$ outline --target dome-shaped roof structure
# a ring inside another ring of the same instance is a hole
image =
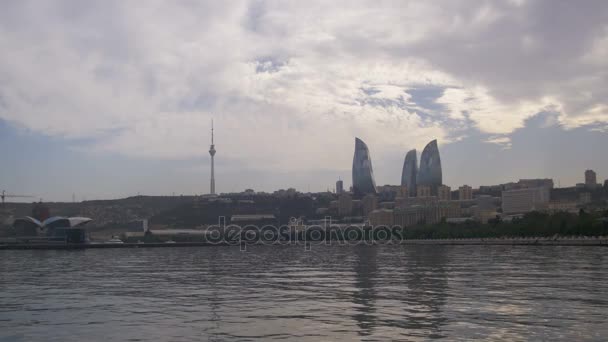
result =
[[[19,226],[24,227],[35,227],[41,230],[49,228],[70,228],[81,227],[93,220],[91,218],[83,217],[69,217],[57,216],[51,217],[47,219],[42,222],[30,216],[25,216],[14,220],[13,225],[15,227]]]

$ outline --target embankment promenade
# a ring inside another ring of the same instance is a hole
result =
[[[374,243],[362,240],[356,241],[326,241],[316,242],[294,241],[281,241],[275,245],[303,245],[307,244],[316,245],[347,245],[380,244],[423,245],[500,245],[523,246],[601,246],[608,247],[608,237],[553,237],[549,238],[541,237],[530,237],[526,238],[485,238],[441,239],[406,239],[398,241],[379,241]],[[173,242],[171,243],[101,243],[67,244],[0,244],[0,250],[31,250],[35,249],[48,250],[98,249],[101,248],[159,248],[182,247],[222,247],[239,246],[239,243],[233,243],[223,242],[219,243],[201,242]],[[249,246],[260,245],[274,245],[271,243],[241,243]]]

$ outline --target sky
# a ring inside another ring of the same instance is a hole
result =
[[[365,141],[370,149],[377,184],[399,184],[405,152],[415,147],[420,153],[428,141],[438,139],[445,183],[450,186],[499,184],[524,178],[554,178],[556,185],[569,186],[583,181],[585,168],[595,169],[601,182],[608,177],[608,34],[608,2],[602,0],[418,1],[243,1],[3,0],[0,9],[0,189],[54,201],[114,198],[136,195],[200,194],[209,192],[209,149],[211,119],[215,126],[217,192],[232,192],[252,188],[261,192],[291,187],[304,191],[333,190],[338,177],[350,185],[355,136]]]

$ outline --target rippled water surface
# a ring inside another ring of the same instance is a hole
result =
[[[154,340],[158,341],[286,340],[322,341],[351,340],[421,340],[436,339],[457,340],[606,340],[608,336],[608,249],[600,247],[462,246],[313,246],[311,252],[296,246],[270,247],[251,247],[243,253],[238,247],[111,249],[93,249],[77,251],[0,251],[0,341],[124,341]]]

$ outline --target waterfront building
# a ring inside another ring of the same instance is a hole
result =
[[[120,235],[126,240],[140,240],[145,239],[147,235],[154,236],[155,240],[183,242],[204,242],[209,235],[209,232],[205,229],[153,229],[146,232],[125,232]]]
[[[357,195],[361,195],[371,193],[375,194],[377,193],[370,154],[367,146],[360,138],[355,138],[355,149],[352,168],[352,176],[353,192]]]
[[[242,227],[249,226],[253,226],[262,227],[266,225],[271,225],[278,226],[278,221],[276,216],[273,214],[266,213],[268,214],[246,214],[232,215],[230,219],[230,223]]]
[[[447,223],[454,224],[461,224],[469,222],[474,220],[470,217],[458,217],[456,218],[447,218],[446,221]]]
[[[443,184],[442,179],[442,169],[440,156],[437,143],[437,140],[433,140],[426,145],[421,155],[420,164],[416,180],[418,187],[422,185],[431,187],[432,194],[436,194],[437,188],[438,187]]]
[[[383,226],[392,227],[394,224],[394,215],[393,210],[389,209],[377,209],[371,212],[370,211],[368,218],[369,218],[369,222],[372,227]]]
[[[414,148],[413,150],[408,151],[405,157],[402,171],[401,184],[409,189],[409,197],[415,197],[417,193],[416,191],[417,177],[418,170],[417,157],[417,152]],[[404,195],[400,197],[405,197]]]
[[[353,201],[351,195],[347,193],[344,193],[339,196],[337,205],[338,207],[338,215],[341,216],[348,216],[352,215],[353,209]]]
[[[337,200],[332,200],[334,201],[330,201],[329,207],[329,211],[328,212],[332,215],[339,215],[339,201]]]
[[[432,196],[431,186],[427,185],[418,185],[417,188],[417,193],[416,197],[428,197]]]
[[[343,183],[343,182],[340,178],[336,183],[336,194],[341,194],[344,192]]]
[[[478,195],[473,201],[473,202],[476,206],[485,210],[488,210],[497,211],[500,206],[501,202],[501,198],[499,197],[495,197],[487,195]]]
[[[591,171],[590,169],[585,171],[585,185],[590,188],[596,187],[597,185],[597,177],[596,173],[592,170]]]
[[[451,199],[451,189],[449,186],[445,185],[442,185],[437,188],[437,194],[439,198],[439,200],[446,201],[452,200]]]
[[[378,186],[377,189],[378,193],[383,201],[392,201],[396,198],[401,197],[408,197],[409,195],[408,190],[406,186],[394,185],[385,185],[383,186]]]
[[[496,210],[488,209],[477,207],[475,207],[474,213],[474,217],[475,221],[477,221],[483,224],[487,224],[489,220],[494,219],[498,216],[498,214]]]
[[[412,206],[437,206],[439,200],[437,196],[426,196],[424,197],[416,197],[400,198],[396,199],[395,204],[395,208],[404,208]]]
[[[379,204],[379,208],[382,209],[394,209],[395,207],[395,201],[389,201],[385,202],[380,202]]]
[[[362,200],[354,199],[352,201],[352,215],[355,216],[362,216],[363,214],[363,207]]]
[[[462,215],[461,205],[460,202],[447,200],[448,201],[440,201],[437,203],[439,212],[438,214],[440,219],[444,219],[461,217]]]
[[[577,213],[579,212],[579,207],[577,202],[573,201],[569,201],[565,200],[567,201],[550,201],[548,204],[548,211],[552,213],[560,212]]]
[[[426,224],[431,224],[439,222],[442,218],[457,217],[461,216],[460,203],[456,201],[440,201],[437,196],[426,196],[422,197],[416,197],[398,198],[395,203],[394,210],[394,221],[396,225],[403,226],[409,226],[423,223]]]
[[[27,217],[17,218],[13,223],[13,227],[17,236],[16,237],[18,241],[37,242],[53,242],[76,243],[85,243],[88,239],[88,233],[85,227],[92,219],[85,217],[66,217],[58,216],[50,217],[42,221],[38,220],[34,217],[26,216]]]
[[[458,192],[458,198],[460,201],[467,200],[471,200],[472,198],[472,187],[471,187],[467,185],[462,185],[464,186],[459,187]]]
[[[484,194],[494,196],[501,196],[502,191],[507,190],[503,185],[493,185],[489,186],[479,186],[477,193],[480,194]]]
[[[519,189],[532,188],[545,187],[549,189],[554,189],[554,184],[553,179],[547,178],[541,178],[537,179],[521,179],[517,182],[513,182],[505,183],[497,185],[485,186],[480,186],[478,192],[480,194],[495,196],[500,196],[502,191],[506,191]]]
[[[362,198],[361,202],[362,204],[363,216],[368,216],[368,214],[377,209],[378,203],[378,198],[373,194],[367,194]]]
[[[542,210],[547,208],[550,197],[550,192],[548,188],[544,187],[540,187],[536,188],[532,188],[511,190],[502,192],[502,206],[504,214],[521,214],[537,210]]]
[[[516,184],[515,182],[516,187],[514,188],[530,188],[545,187],[551,189],[553,189],[554,185],[553,179],[550,179],[546,178],[544,179],[520,179]],[[504,190],[508,190],[510,189],[506,189]]]
[[[316,209],[315,212],[316,215],[325,215],[329,214],[329,208],[326,208],[320,207]]]
[[[584,192],[579,194],[579,198],[578,202],[581,206],[582,205],[588,204],[592,202],[592,198],[591,193],[587,192]]]
[[[439,208],[437,205],[429,206],[420,206],[417,205],[404,208],[398,208],[394,209],[394,224],[398,226],[404,227],[408,227],[416,225],[434,224],[440,222],[439,212]]]
[[[461,200],[457,201],[461,204],[461,213],[462,217],[470,217],[474,216],[474,213],[477,206],[475,202],[473,200],[459,201]]]
[[[397,186],[396,189],[396,196],[394,197],[410,197],[410,192],[407,186]]]

